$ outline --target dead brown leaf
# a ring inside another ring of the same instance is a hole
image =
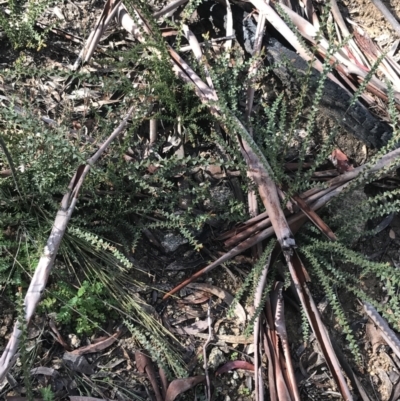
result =
[[[351,165],[348,158],[346,154],[345,154],[338,148],[336,148],[332,153],[330,158],[332,162],[338,171],[341,174],[345,172],[350,171],[354,169],[353,165]]]
[[[208,292],[213,294],[220,298],[229,305],[234,301],[234,297],[226,291],[221,289],[221,288],[204,283],[189,283],[187,287]],[[245,324],[246,320],[246,313],[243,307],[238,303],[237,303],[235,307],[235,314],[241,323]]]
[[[193,377],[178,379],[174,380],[169,386],[166,394],[165,401],[174,401],[178,395],[188,390],[205,381],[205,376],[195,376]]]
[[[143,352],[139,350],[135,352],[136,365],[140,373],[146,373],[148,377],[154,391],[157,401],[163,401],[163,397],[161,395],[158,385],[154,365],[152,361],[149,356],[148,356]]]
[[[205,293],[202,291],[198,291],[200,292],[195,292],[179,300],[178,299],[178,303],[187,304],[201,304],[209,300],[210,296],[210,294]]]
[[[216,370],[215,374],[216,376],[236,369],[242,369],[252,371],[254,371],[254,365],[246,361],[238,360],[234,360],[236,361],[230,361],[225,364]]]
[[[71,352],[71,354],[78,355],[83,355],[88,353],[92,353],[101,351],[113,344],[118,338],[121,335],[122,331],[117,331],[116,333],[109,337],[102,337],[102,339],[87,346],[81,347]]]

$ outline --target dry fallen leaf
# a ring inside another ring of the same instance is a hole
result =
[[[340,149],[336,148],[332,153],[330,158],[332,162],[336,168],[341,174],[348,171],[353,170],[354,168],[349,162],[347,155],[343,153]]]
[[[63,361],[71,370],[88,375],[90,375],[94,374],[94,370],[93,368],[89,363],[84,356],[80,355],[73,354],[69,352],[65,352],[63,356]]]
[[[254,365],[248,362],[240,360],[236,360],[234,361],[230,361],[225,364],[216,370],[215,374],[216,376],[236,369],[242,369],[252,371],[254,371]]]
[[[230,306],[234,299],[233,296],[226,291],[214,286],[204,283],[190,283],[186,287],[198,290],[202,290],[213,294],[222,299],[226,303]],[[235,306],[235,315],[243,325],[246,321],[246,313],[243,307],[238,303]]]
[[[163,401],[157,381],[154,365],[150,357],[143,352],[138,349],[135,353],[135,359],[137,368],[140,373],[146,373],[151,384],[156,397],[156,401]]]
[[[33,375],[39,375],[50,376],[55,377],[59,375],[59,372],[56,370],[55,369],[42,366],[39,367],[31,369],[30,374]]]
[[[165,401],[174,401],[178,395],[194,387],[198,384],[204,381],[205,381],[205,376],[196,376],[192,377],[180,379],[175,380],[169,385],[165,399]]]
[[[181,334],[187,334],[194,335],[200,332],[204,331],[208,329],[209,325],[207,320],[199,320],[187,326],[179,327],[173,329],[176,333]]]
[[[83,354],[98,352],[108,347],[114,343],[122,333],[122,331],[117,331],[116,333],[109,337],[102,337],[99,342],[98,340],[95,342],[87,346],[81,347],[71,352],[71,354],[78,355],[85,355]]]
[[[177,301],[180,302],[184,304],[201,304],[208,301],[210,297],[210,295],[203,292],[203,291],[200,291],[196,292],[192,293],[194,294],[189,294],[189,295]]]

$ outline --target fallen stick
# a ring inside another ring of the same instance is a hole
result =
[[[78,199],[78,194],[85,178],[89,171],[115,138],[123,132],[135,107],[131,107],[126,116],[119,125],[91,158],[87,160],[86,165],[79,166],[70,183],[68,189],[61,202],[61,206],[56,216],[51,232],[39,261],[25,297],[24,304],[25,320],[24,325],[28,325],[36,309],[42,295],[46,287],[49,275],[53,267],[55,258]],[[13,333],[0,359],[0,383],[4,378],[11,366],[11,362],[18,349],[21,333],[21,324],[17,322],[14,326]]]
[[[165,45],[171,57],[170,62],[173,70],[183,81],[192,85],[195,92],[210,111],[218,120],[227,133],[234,135],[238,142],[241,151],[248,165],[249,174],[258,187],[261,198],[272,222],[272,227],[255,236],[257,241],[255,243],[253,236],[235,248],[236,254],[242,252],[245,246],[249,247],[260,241],[275,232],[293,276],[298,273],[292,265],[293,261],[293,249],[295,245],[294,239],[287,221],[280,206],[277,190],[270,174],[271,170],[265,158],[243,125],[235,115],[219,105],[217,94],[214,89],[205,84],[184,60],[170,47]],[[141,43],[147,43],[142,31],[153,37],[150,27],[135,9],[134,21],[121,3],[118,7],[117,17],[119,22],[126,30],[134,35]],[[324,340],[324,333],[320,334],[319,339],[321,339],[325,358],[329,358],[328,364],[343,397],[347,400],[353,400],[342,374],[335,355],[328,342]],[[301,298],[303,306],[307,308],[309,320],[314,332],[320,332],[318,320],[314,315],[318,313],[309,293]],[[326,198],[348,186],[349,181],[317,200],[312,206],[313,211],[322,206],[327,202]],[[300,213],[292,219],[293,224],[304,219],[304,215]],[[165,298],[186,285],[188,280],[174,289],[163,298]],[[228,254],[235,256],[232,251],[216,262],[222,263],[223,258],[229,259]],[[213,264],[202,270],[210,270],[218,265]],[[199,271],[188,282],[192,281],[199,275]],[[161,56],[157,49],[149,48],[157,54]],[[265,14],[273,14],[269,8]]]
[[[364,173],[371,175],[385,168],[385,172],[390,168],[394,168],[400,165],[400,147],[379,159],[372,167],[368,165],[364,165],[347,172],[340,176],[336,177],[330,181],[330,186],[339,185],[333,189],[317,199],[314,203],[310,205],[310,209],[315,211],[326,205],[332,199],[338,195],[354,181],[351,181]],[[212,270],[216,267],[241,253],[263,240],[272,236],[275,233],[273,227],[269,227],[246,239],[214,262],[197,272],[164,295],[163,299],[166,299],[196,279]],[[287,219],[289,226],[293,225],[305,218],[303,212],[298,212]]]
[[[278,240],[281,245],[282,249],[290,249],[295,247],[294,239],[280,205],[280,202],[275,184],[270,175],[271,169],[265,157],[254,142],[251,136],[238,118],[232,114],[226,115],[226,111],[221,109],[216,91],[205,84],[186,62],[170,47],[166,45],[171,58],[170,61],[173,70],[177,76],[187,83],[194,85],[195,92],[203,103],[208,106],[211,113],[218,119],[220,124],[226,132],[231,134],[238,142],[240,150],[247,163],[249,176],[256,184],[265,207],[268,212]],[[116,16],[118,21],[128,32],[132,34],[142,43],[146,43],[146,39],[140,30],[151,36],[154,36],[150,28],[136,9],[135,12],[135,20],[129,15],[123,4],[119,4]],[[151,48],[155,53],[159,54],[158,50]]]

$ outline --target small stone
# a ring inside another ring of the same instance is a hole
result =
[[[225,357],[223,353],[219,348],[215,347],[211,350],[208,361],[208,366],[213,369],[215,369],[224,363],[225,363]]]
[[[69,334],[68,337],[68,342],[71,347],[75,349],[81,346],[81,340],[76,336],[78,335],[73,334]]]
[[[63,362],[72,370],[76,372],[83,373],[88,375],[92,375],[94,372],[93,368],[88,362],[84,356],[80,356],[67,352],[63,355]]]
[[[164,238],[161,243],[166,253],[170,253],[173,252],[181,245],[188,243],[188,240],[179,234],[168,233],[166,234],[165,234]]]
[[[224,210],[229,202],[229,200],[234,199],[234,196],[232,191],[229,187],[219,186],[211,189],[210,191],[211,199],[205,201],[204,204],[205,209],[209,211],[211,210],[216,211],[220,211]]]

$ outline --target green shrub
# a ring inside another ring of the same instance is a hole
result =
[[[15,49],[22,48],[35,48],[39,50],[45,46],[46,31],[38,31],[35,26],[38,19],[49,5],[52,3],[52,0],[8,0],[9,13],[8,15],[2,10],[0,10],[0,27],[5,33],[12,45]]]

